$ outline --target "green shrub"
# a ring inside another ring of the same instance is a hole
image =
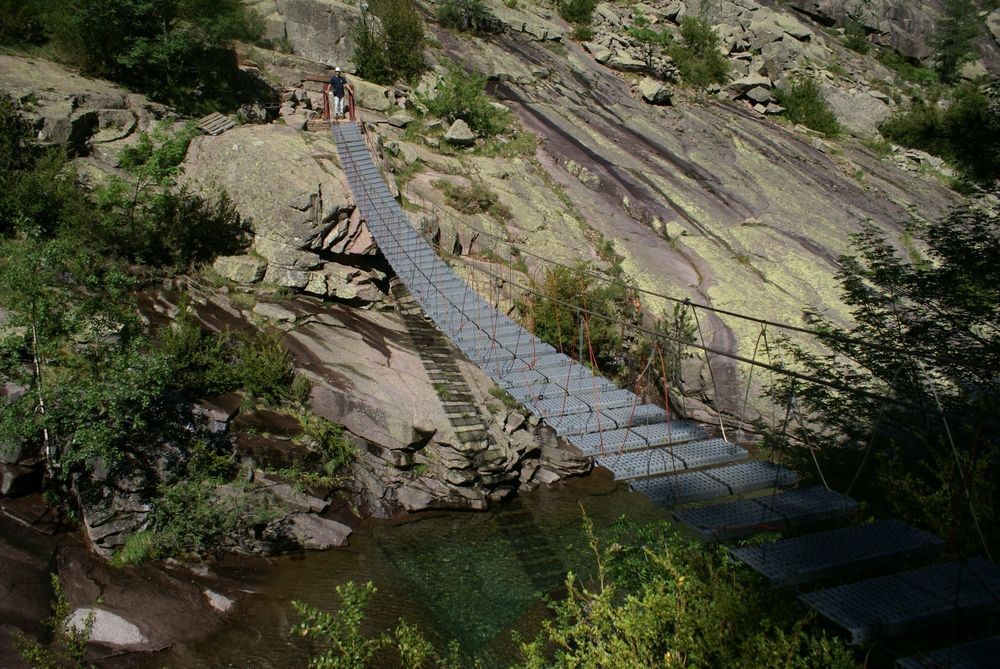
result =
[[[778,103],[786,108],[786,116],[790,120],[827,135],[835,135],[839,133],[840,127],[835,115],[830,109],[823,95],[820,85],[814,78],[802,77],[791,81],[787,88],[777,88],[775,97]]]
[[[570,573],[566,582],[567,594],[550,605],[554,617],[542,623],[543,630],[533,642],[521,645],[524,662],[514,665],[523,669],[549,667],[736,667],[752,669],[779,667],[845,669],[859,666],[844,642],[829,638],[806,618],[792,595],[769,592],[749,570],[730,559],[725,548],[701,545],[684,539],[665,522],[642,527],[621,520],[605,546],[599,543],[588,526],[592,548],[597,558],[597,581],[589,586]]]
[[[447,73],[438,84],[435,98],[422,100],[431,114],[452,122],[458,119],[464,120],[472,130],[486,136],[496,135],[509,127],[511,120],[510,112],[494,106],[485,91],[486,76],[477,72],[466,72],[458,65],[450,64]]]
[[[46,4],[39,0],[0,0],[0,46],[36,45],[44,41],[44,35],[43,12]]]
[[[729,70],[728,60],[719,49],[719,37],[708,23],[698,17],[686,16],[682,19],[680,27],[682,43],[669,46],[667,50],[681,74],[684,81],[691,85],[702,87],[725,81]]]
[[[317,457],[315,461],[304,463],[317,469],[327,476],[332,477],[342,472],[357,456],[357,451],[347,438],[343,435],[344,430],[343,426],[311,413],[307,412],[299,415],[299,419],[305,434],[311,439],[313,451]]]
[[[845,46],[850,49],[862,54],[867,54],[871,47],[871,43],[867,40],[867,36],[864,27],[856,21],[850,21],[845,25],[844,42]]]
[[[499,202],[498,196],[484,183],[480,181],[474,181],[468,186],[460,186],[440,179],[433,184],[443,191],[448,205],[464,214],[472,215],[485,213],[500,221],[506,221],[512,216],[509,208]]]
[[[383,84],[390,84],[398,80],[413,81],[427,68],[424,55],[425,37],[423,24],[411,0],[370,0],[369,11],[363,13],[361,22],[356,25],[353,34],[355,45],[353,56],[359,76],[367,80]]]
[[[115,563],[119,565],[138,563],[161,557],[185,554],[197,554],[216,549],[228,536],[238,540],[254,529],[279,517],[279,509],[264,490],[246,482],[233,483],[221,491],[212,480],[183,480],[161,489],[161,495],[153,503],[153,510],[147,530],[133,534],[115,557]]]
[[[905,146],[917,148],[942,157],[955,164],[971,180],[986,183],[1000,177],[1000,103],[1000,87],[966,83],[954,89],[949,106],[943,108],[933,99],[927,102],[918,100],[906,111],[891,118],[880,127],[880,132],[888,139]]]
[[[533,294],[517,305],[523,319],[533,326],[533,331],[538,337],[566,354],[580,358],[583,363],[591,363],[591,351],[599,369],[612,374],[621,371],[626,362],[623,341],[624,328],[619,325],[619,321],[633,322],[637,317],[634,296],[620,284],[599,285],[586,263],[574,268],[558,266],[548,269],[540,282],[532,281]]]
[[[203,332],[191,314],[187,297],[183,296],[178,306],[178,314],[172,327],[164,328],[160,338],[160,347],[170,360],[171,368],[170,385],[195,397],[207,397],[229,391],[239,387],[240,381],[230,363],[232,349],[225,336]]]
[[[899,77],[908,82],[924,88],[935,86],[939,81],[939,77],[936,71],[909,60],[890,49],[878,49],[877,58],[881,63],[895,72]]]
[[[442,26],[462,32],[471,32],[481,34],[495,34],[503,31],[503,23],[479,0],[445,0],[438,5],[436,13],[437,19]]]
[[[233,372],[243,388],[252,396],[277,401],[287,396],[294,377],[291,355],[283,343],[283,333],[274,327],[256,331],[242,331],[235,334],[235,349],[233,355]]]
[[[228,49],[235,40],[253,41],[262,33],[262,18],[240,0],[177,0],[170,2],[150,2],[146,0],[65,0],[48,4],[45,14],[47,31],[52,37],[54,50],[63,58],[88,73],[109,78],[134,86],[155,98],[189,110],[202,110],[220,105],[234,109],[241,101],[240,74]]]
[[[17,632],[13,635],[18,654],[29,666],[44,669],[96,669],[96,665],[88,663],[89,641],[93,631],[95,616],[93,612],[89,613],[84,620],[82,629],[70,624],[73,610],[64,593],[58,574],[52,572],[50,579],[53,595],[50,615],[43,623],[49,635],[49,642],[46,646]]]
[[[111,177],[94,192],[98,217],[93,232],[96,243],[103,245],[106,251],[133,263],[144,263],[162,267],[187,268],[196,263],[208,261],[219,255],[235,253],[247,245],[249,229],[226,194],[221,192],[213,201],[176,184],[188,146],[196,131],[189,126],[174,134],[163,123],[150,133],[141,133],[137,144],[123,149],[119,161],[128,178]]]
[[[566,20],[574,24],[587,26],[591,23],[593,12],[598,3],[598,0],[560,0],[558,7],[560,16]]]

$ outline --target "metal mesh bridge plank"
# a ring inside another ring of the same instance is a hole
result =
[[[848,515],[857,510],[859,504],[854,500],[819,486],[814,486],[751,499],[732,501],[714,505],[675,511],[673,516],[708,540],[720,541],[747,535],[760,531],[778,531],[790,527]]]
[[[775,586],[798,585],[825,578],[842,575],[863,568],[886,564],[905,556],[922,555],[942,550],[945,542],[939,537],[907,525],[900,520],[890,519],[867,524],[835,529],[759,545],[729,549],[732,555],[763,575]]]
[[[801,595],[798,599],[850,633],[854,644],[861,644],[883,637],[896,635],[948,621],[960,622],[1000,610],[1000,567],[982,558],[973,558],[965,561],[946,563],[835,587]]]
[[[989,638],[973,641],[898,660],[896,665],[898,669],[990,669],[997,666],[1000,661],[1000,635]]]

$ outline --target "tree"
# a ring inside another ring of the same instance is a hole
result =
[[[777,88],[776,93],[776,99],[778,103],[786,108],[786,117],[794,123],[798,123],[828,135],[836,135],[840,130],[839,122],[829,106],[819,84],[813,77],[800,77],[792,80],[786,88]]]
[[[978,15],[978,8],[975,0],[944,0],[943,16],[939,20],[935,36],[935,52],[936,68],[942,80],[949,83],[956,81],[961,66],[972,58],[975,41],[982,29],[982,23]]]
[[[704,87],[710,84],[724,82],[728,74],[728,61],[719,48],[719,38],[711,26],[701,18],[686,15],[681,21],[680,29],[682,42],[668,48],[668,52],[680,71],[684,81],[691,85]]]
[[[904,261],[876,227],[867,224],[854,238],[858,256],[842,257],[840,279],[844,301],[851,309],[855,324],[846,328],[823,321],[820,339],[831,353],[822,355],[788,344],[787,348],[799,364],[813,376],[836,381],[837,388],[786,379],[775,386],[780,400],[788,405],[795,426],[792,432],[799,442],[819,448],[818,457],[827,481],[842,490],[851,487],[877,511],[898,515],[950,538],[958,551],[998,546],[996,503],[999,490],[995,458],[1000,441],[1000,310],[1000,218],[985,208],[969,205],[915,233],[926,246],[926,255],[913,262]],[[813,470],[810,454],[793,449],[802,459],[802,470]]]
[[[413,81],[427,68],[424,53],[425,38],[423,24],[412,2],[408,0],[371,0],[368,12],[363,13],[362,20],[356,27],[353,34],[355,45],[353,59],[360,77],[382,84],[390,84],[398,80]]]
[[[611,374],[621,371],[627,362],[623,341],[624,328],[619,321],[633,322],[638,319],[635,296],[620,284],[598,285],[585,262],[576,268],[557,266],[548,269],[540,282],[532,281],[533,295],[519,306],[520,311],[534,326],[534,332],[539,338],[565,353],[577,357],[584,363],[594,362],[599,370]]]
[[[458,119],[464,120],[472,130],[487,136],[495,135],[505,130],[510,124],[510,114],[495,107],[485,92],[486,76],[477,72],[465,72],[460,66],[449,62],[447,74],[438,85],[434,97],[423,100],[430,113],[452,122]]]
[[[946,107],[933,98],[927,101],[915,101],[910,109],[889,119],[880,127],[880,131],[886,138],[903,145],[921,149],[944,158],[958,167],[964,178],[987,185],[1000,178],[1000,79],[989,83],[965,82],[954,89]]]
[[[225,49],[235,40],[253,40],[263,31],[260,16],[245,7],[241,0],[66,0],[55,4],[47,14],[47,22],[57,50],[67,59],[80,66],[87,72],[135,86],[155,98],[189,109],[197,108],[201,102],[233,103],[236,92],[236,69]]]
[[[130,262],[181,268],[212,259],[217,255],[237,252],[247,244],[248,228],[227,196],[221,192],[213,201],[176,184],[186,152],[195,131],[190,126],[174,134],[162,124],[150,133],[142,133],[135,145],[123,149],[119,161],[128,178],[111,177],[94,193],[98,216],[94,229],[95,241],[107,251]]]

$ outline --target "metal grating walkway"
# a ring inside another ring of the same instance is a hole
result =
[[[863,525],[851,526],[758,545],[731,549],[729,553],[764,576],[775,586],[791,586],[887,564],[901,557],[931,554],[943,549],[944,541],[936,536],[909,526],[899,520],[891,519]]]
[[[709,539],[724,540],[764,529],[773,530],[848,515],[858,509],[857,501],[821,488],[777,492],[799,480],[796,473],[766,461],[737,462],[747,457],[746,450],[720,439],[710,439],[701,426],[671,419],[661,408],[649,405],[546,344],[500,312],[454,274],[412,226],[388,188],[357,124],[344,122],[330,128],[357,205],[381,251],[422,310],[450,340],[497,384],[570,444],[658,503],[671,506],[772,489],[771,495],[675,512],[675,517]],[[1000,567],[978,558],[961,562],[953,562],[803,594],[800,600],[849,631],[856,644],[946,621],[1000,610]],[[872,563],[940,548],[940,539],[895,521],[886,521],[733,550],[733,554],[778,584],[794,584],[843,573]],[[899,661],[904,669],[928,666],[987,667],[999,650],[997,637]]]
[[[897,662],[898,669],[984,669],[1000,665],[1000,635],[989,638],[966,643],[915,656],[902,659]]]
[[[960,562],[951,562],[817,591],[800,596],[801,601],[851,633],[853,644],[865,643],[878,637],[895,635],[949,621],[959,621],[1000,610],[1000,566],[981,558],[974,558]]]
[[[675,511],[674,517],[697,532],[706,540],[721,541],[739,537],[761,531],[779,531],[787,528],[849,515],[857,510],[859,503],[847,497],[819,486],[815,486],[755,498]]]
[[[709,439],[702,427],[685,421],[672,421],[662,408],[644,403],[632,392],[615,387],[611,382],[549,346],[488,303],[454,273],[417,232],[388,189],[357,123],[335,123],[331,130],[356,203],[376,243],[414,299],[435,324],[453,342],[499,386],[585,455],[593,456],[619,479],[646,477],[737,461],[746,457],[746,450],[719,439]],[[753,476],[770,479],[773,471],[757,471],[763,463],[751,463],[752,469],[721,473],[727,481],[695,472],[709,482],[712,490],[728,495],[759,487]],[[660,495],[660,501],[677,504],[682,498],[668,499]],[[686,484],[680,479],[667,485],[672,488]]]

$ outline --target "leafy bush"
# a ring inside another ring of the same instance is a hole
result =
[[[725,548],[687,542],[665,522],[641,527],[623,520],[613,529],[606,545],[598,542],[589,523],[585,525],[596,560],[596,582],[586,586],[571,573],[566,580],[566,593],[550,603],[553,616],[542,621],[542,632],[532,641],[521,644],[521,661],[508,665],[513,669],[680,667],[698,668],[737,667],[752,669],[845,669],[859,667],[850,649],[841,641],[829,638],[803,614],[792,593],[777,593],[765,587],[751,570],[730,559]],[[345,668],[360,669],[371,666],[437,667],[444,669],[462,666],[454,643],[442,654],[414,627],[401,620],[394,630],[365,635],[365,610],[376,589],[370,582],[361,588],[350,582],[337,587],[341,606],[332,613],[298,601],[292,603],[303,619],[291,631],[318,644],[308,666],[317,669]],[[478,660],[463,666],[481,666]]]
[[[855,324],[848,329],[823,321],[821,341],[836,355],[818,356],[791,345],[785,347],[811,376],[838,380],[845,390],[785,380],[775,385],[780,403],[786,403],[794,395],[799,418],[792,432],[798,443],[814,448],[828,483],[838,490],[854,486],[854,494],[870,503],[873,513],[899,516],[950,539],[956,552],[981,552],[980,531],[992,553],[1000,547],[1000,480],[993,455],[1000,436],[996,419],[1000,394],[1000,283],[1000,219],[975,206],[961,209],[915,233],[927,256],[914,264],[900,257],[881,231],[867,224],[854,238],[855,255],[840,258],[842,298],[853,313]],[[804,448],[789,447],[804,471],[812,471],[812,455]]]
[[[249,230],[228,196],[221,192],[213,202],[176,184],[187,148],[196,131],[190,126],[173,134],[162,123],[151,133],[141,133],[138,143],[123,150],[120,157],[120,164],[129,178],[111,177],[95,191],[98,216],[94,232],[98,242],[110,253],[118,255],[129,262],[183,268],[213,259],[216,255],[236,253],[247,244]]]
[[[586,26],[591,23],[593,12],[598,3],[598,0],[560,0],[558,7],[559,13],[562,18],[574,24]]]
[[[509,208],[499,202],[498,196],[484,183],[480,181],[474,181],[468,186],[459,186],[447,181],[440,180],[433,183],[442,190],[449,205],[462,213],[470,215],[485,213],[500,221],[506,221],[512,216]]]
[[[4,46],[15,45],[28,45],[39,44],[44,41],[44,27],[42,19],[45,5],[41,0],[0,0],[0,45]]]
[[[51,638],[50,643],[46,646],[17,632],[13,637],[20,657],[32,667],[47,669],[96,669],[96,666],[88,662],[89,641],[92,634],[95,618],[93,611],[86,616],[82,629],[71,623],[73,610],[64,593],[58,574],[52,573],[50,578],[53,594],[50,617],[43,622]]]
[[[146,0],[66,0],[48,4],[45,14],[47,27],[57,52],[87,73],[110,78],[136,87],[157,99],[188,109],[202,109],[220,104],[234,109],[239,103],[239,74],[228,48],[234,40],[253,40],[262,33],[263,19],[238,0],[177,0],[170,2],[150,2]]]
[[[283,333],[274,327],[258,331],[237,332],[235,336],[235,350],[233,354],[233,372],[242,387],[252,396],[277,401],[286,396],[294,379],[291,355],[285,347],[283,341]]]
[[[667,50],[679,70],[684,81],[692,85],[702,87],[725,81],[729,70],[728,60],[719,49],[719,38],[710,25],[702,19],[692,16],[686,16],[681,21],[680,28],[682,43],[670,46]]]
[[[76,175],[67,164],[65,152],[62,148],[41,149],[31,141],[31,131],[19,114],[19,107],[9,95],[0,93],[0,236],[52,237],[66,230],[78,235],[90,227],[93,216],[87,197],[77,182]]]
[[[168,357],[171,363],[170,386],[196,397],[208,397],[236,389],[240,384],[231,362],[233,351],[226,337],[203,332],[191,314],[187,297],[183,296],[178,307],[178,314],[172,326],[164,329],[160,338],[160,348]]]
[[[845,25],[844,42],[845,46],[850,49],[862,54],[867,54],[871,47],[871,43],[867,40],[867,36],[864,27],[856,21],[850,21]]]
[[[410,81],[416,79],[426,68],[424,53],[425,34],[423,24],[412,2],[408,0],[370,0],[369,11],[363,13],[361,22],[356,25],[353,34],[355,45],[353,56],[360,77],[380,84],[390,84],[400,79]]]
[[[887,138],[899,144],[923,150],[942,157],[957,165],[968,178],[986,184],[1000,177],[1000,90],[1000,85],[978,86],[973,83],[965,83],[954,90],[950,104],[945,110],[934,101],[916,101],[910,109],[891,118],[880,127],[880,132]]]
[[[305,434],[311,439],[313,451],[317,456],[316,461],[304,463],[317,469],[327,476],[332,477],[338,474],[357,457],[357,451],[343,434],[344,430],[343,426],[316,415],[307,412],[300,415],[299,419]]]
[[[634,297],[620,284],[598,285],[596,279],[590,274],[588,265],[582,264],[576,268],[557,266],[547,270],[541,282],[532,281],[533,294],[517,305],[524,319],[533,325],[534,333],[543,340],[563,352],[576,357],[580,357],[581,329],[583,345],[582,362],[591,362],[591,354],[599,369],[607,373],[619,372],[625,364],[624,329],[618,324],[618,320],[633,321],[638,317]]]
[[[423,100],[430,113],[451,122],[462,118],[475,132],[488,136],[496,135],[509,127],[511,120],[510,112],[494,106],[485,91],[486,76],[477,72],[465,72],[459,65],[451,64],[447,73],[438,84],[435,97]]]
[[[503,31],[503,23],[479,0],[445,0],[438,5],[436,14],[439,22],[442,26],[463,32],[471,32],[481,34],[495,34]]]
[[[160,497],[153,502],[153,510],[148,529],[130,536],[121,550],[116,554],[114,562],[119,565],[138,563],[165,556],[202,553],[217,548],[225,538],[246,536],[253,528],[266,524],[279,516],[279,510],[264,490],[244,482],[230,484],[226,489],[220,489],[212,480],[184,480],[163,488]]]
[[[788,87],[776,89],[776,98],[778,103],[786,108],[786,117],[794,123],[799,123],[819,132],[829,135],[837,135],[840,131],[839,124],[834,113],[830,110],[819,84],[814,78],[804,77],[792,80]]]
[[[924,88],[936,85],[939,81],[938,73],[934,70],[920,65],[905,58],[891,49],[878,49],[877,58],[882,64],[896,72],[899,77],[906,81]]]
[[[543,630],[534,641],[521,645],[525,660],[516,666],[526,669],[550,667],[734,667],[757,668],[788,667],[826,669],[859,666],[846,645],[808,624],[792,595],[771,593],[748,569],[729,559],[726,549],[688,542],[665,522],[642,527],[623,521],[614,528],[607,546],[600,545],[588,525],[592,548],[597,558],[597,583],[587,588],[571,574],[566,579],[567,594],[550,605],[555,618],[543,621]]]

